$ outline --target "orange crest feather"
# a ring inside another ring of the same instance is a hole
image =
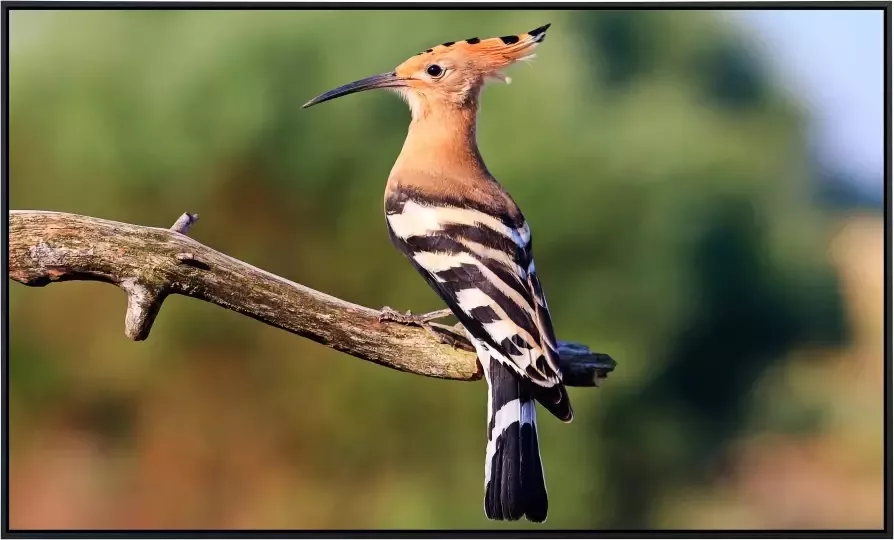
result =
[[[431,57],[451,57],[464,60],[472,64],[487,76],[505,79],[498,71],[507,67],[518,61],[532,58],[534,49],[544,40],[550,24],[546,24],[533,30],[521,34],[482,39],[475,37],[456,42],[447,42],[428,49],[411,58],[398,67],[398,71],[414,72],[427,63]]]

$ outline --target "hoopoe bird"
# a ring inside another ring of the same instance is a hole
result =
[[[408,103],[412,116],[405,143],[387,181],[384,202],[387,226],[392,243],[402,252],[463,325],[481,363],[488,386],[487,439],[485,470],[485,513],[488,519],[546,521],[548,500],[538,442],[535,400],[562,421],[571,422],[573,413],[558,364],[559,355],[547,303],[533,262],[531,230],[517,204],[486,168],[476,142],[476,122],[481,91],[490,78],[510,82],[502,70],[519,61],[534,58],[533,50],[544,40],[549,24],[522,34],[484,39],[474,38],[441,44],[407,59],[393,71],[362,79],[322,94],[306,103],[304,108],[352,93],[384,87],[397,93]],[[394,311],[387,318],[402,320]]]

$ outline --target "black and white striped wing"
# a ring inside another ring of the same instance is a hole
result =
[[[532,260],[530,230],[524,221],[517,223],[505,217],[497,217],[477,209],[400,197],[386,201],[387,221],[392,240],[442,298],[471,335],[496,359],[508,367],[521,378],[531,382],[531,392],[546,408],[563,420],[571,420],[571,410],[558,367],[555,340],[548,310]]]

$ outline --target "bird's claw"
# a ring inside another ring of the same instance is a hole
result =
[[[426,323],[422,326],[431,334],[437,339],[439,343],[451,346],[452,348],[457,349],[459,341],[447,333],[441,332],[436,331],[432,325]]]
[[[417,326],[423,326],[427,321],[424,315],[413,315],[409,309],[405,313],[401,313],[388,306],[381,308],[381,312],[378,317],[379,322],[388,321],[396,322],[401,324]]]
[[[379,322],[390,321],[406,324],[411,324],[414,322],[410,311],[408,310],[405,315],[388,306],[384,306],[381,311],[378,317]]]
[[[446,309],[433,311],[428,313],[417,316],[426,322],[447,317],[452,315],[452,310],[444,308]]]
[[[419,315],[413,315],[409,309],[405,313],[401,313],[388,306],[384,306],[381,311],[378,317],[379,322],[390,321],[408,325],[420,326],[424,327],[429,321],[449,316],[452,312],[448,309],[444,309]]]
[[[435,337],[440,343],[450,345],[456,348],[457,341],[447,334],[436,331],[429,322],[433,320],[443,318],[449,316],[452,312],[448,309],[443,309],[419,315],[413,315],[409,310],[404,313],[401,313],[388,306],[384,306],[381,311],[378,317],[379,322],[390,321],[408,325],[422,327]]]
[[[459,341],[451,336],[445,333],[441,333],[432,331],[435,335],[440,343],[451,346],[453,349],[457,349]]]

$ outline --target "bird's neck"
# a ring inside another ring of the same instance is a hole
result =
[[[395,169],[404,171],[417,169],[445,176],[488,174],[478,148],[476,137],[477,102],[463,107],[450,105],[435,107],[427,107],[424,111],[414,110],[413,119],[409,127],[407,136],[400,155],[395,165]]]

